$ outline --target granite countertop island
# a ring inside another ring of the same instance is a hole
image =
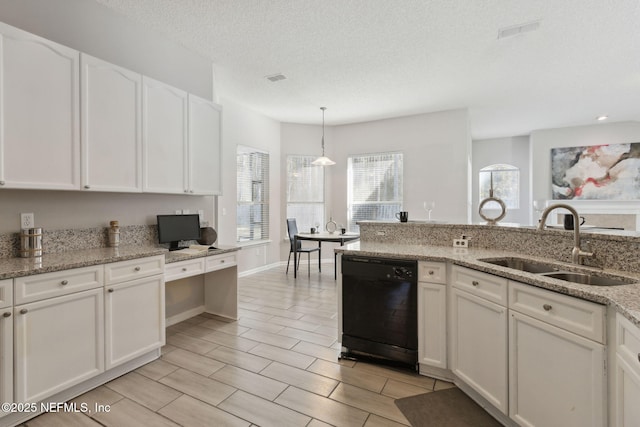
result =
[[[448,262],[532,285],[598,303],[612,306],[635,324],[640,326],[640,273],[596,268],[576,265],[546,258],[527,256],[515,252],[496,249],[467,248],[459,248],[412,244],[369,242],[354,242],[334,250],[344,255],[352,255],[416,260],[421,261],[437,261]],[[614,286],[603,286],[585,285],[552,278],[537,274],[525,272],[480,261],[486,258],[500,258],[507,257],[525,258],[535,261],[557,264],[562,270],[573,271],[578,270],[595,272],[601,275],[621,276],[636,280],[638,283]]]

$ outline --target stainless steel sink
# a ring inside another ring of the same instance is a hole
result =
[[[622,277],[613,278],[599,275],[581,273],[571,272],[559,272],[555,273],[544,274],[544,276],[562,280],[575,283],[598,286],[616,286],[637,283],[638,280]]]
[[[614,286],[631,284],[640,282],[640,280],[624,277],[610,277],[590,272],[579,272],[567,271],[559,265],[541,262],[532,261],[527,259],[514,257],[506,257],[504,258],[491,258],[479,259],[479,261],[513,269],[574,283],[598,286]]]
[[[501,258],[479,259],[479,261],[485,262],[496,265],[536,274],[548,273],[560,271],[558,267],[552,264],[536,262],[521,258],[510,257],[508,258]]]

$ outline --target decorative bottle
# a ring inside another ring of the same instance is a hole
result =
[[[332,217],[330,217],[330,221],[326,223],[326,231],[332,234],[336,231],[337,227],[337,225],[335,221],[333,221]]]
[[[117,221],[110,221],[110,227],[108,232],[109,236],[109,246],[112,247],[118,247],[120,242],[120,237],[119,222]]]

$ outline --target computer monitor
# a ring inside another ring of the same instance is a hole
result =
[[[180,241],[191,240],[196,240],[200,238],[200,223],[198,214],[186,214],[182,215],[157,215],[157,223],[159,243],[170,243],[169,251],[180,249],[178,245]]]

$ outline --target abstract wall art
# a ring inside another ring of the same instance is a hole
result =
[[[624,143],[616,144],[554,148],[551,151],[552,191],[553,199],[596,200],[640,200],[640,143]]]

